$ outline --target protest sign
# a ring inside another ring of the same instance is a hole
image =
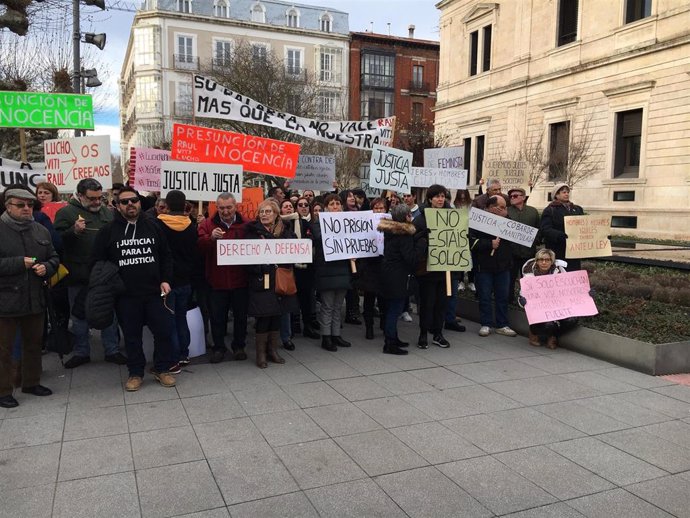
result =
[[[534,324],[559,320],[572,317],[597,315],[598,311],[594,301],[589,294],[590,286],[586,269],[576,271],[550,275],[536,276],[527,276],[520,279],[520,292],[527,302],[524,307],[529,324]]]
[[[170,190],[179,190],[184,192],[188,200],[205,201],[216,201],[218,195],[227,192],[234,195],[237,202],[242,202],[242,169],[240,165],[218,164],[210,164],[193,162],[165,161],[161,163],[161,197],[165,197]]]
[[[50,202],[42,204],[41,211],[48,216],[52,223],[54,222],[55,216],[57,212],[68,204],[67,202],[58,201],[56,202]]]
[[[382,219],[391,219],[391,213],[373,213],[373,211],[371,216],[373,221],[374,229],[378,229],[379,224]],[[379,250],[379,255],[384,255],[384,245],[385,237],[383,232],[377,230],[376,236],[376,240],[377,246]]]
[[[362,164],[360,171],[360,188],[364,191],[367,198],[375,198],[382,197],[384,192],[382,189],[372,188],[369,183],[370,175],[370,168],[369,164]]]
[[[608,237],[610,233],[610,217],[606,216],[588,215],[580,216],[567,216],[564,218],[565,232],[568,237],[566,241],[566,251],[565,255],[566,259],[573,259],[597,257],[607,257],[612,255],[611,243]]]
[[[135,147],[130,155],[130,166],[133,171],[133,188],[147,191],[161,191],[161,163],[170,159],[171,151],[149,148],[137,148]]]
[[[59,192],[74,192],[79,181],[88,178],[93,178],[99,181],[104,190],[112,187],[110,144],[110,136],[88,136],[44,141],[44,150],[46,165],[46,180],[57,186]]]
[[[428,187],[434,184],[438,184],[442,185],[448,189],[467,189],[467,171],[462,169],[448,169],[421,167],[410,167],[410,187]]]
[[[538,229],[510,219],[501,217],[487,211],[471,207],[469,214],[469,228],[477,230],[530,248],[537,234]]]
[[[290,188],[293,190],[308,190],[330,191],[335,180],[335,168],[336,162],[334,156],[304,155],[300,155],[298,161],[295,177],[290,182]]]
[[[86,95],[16,91],[0,91],[0,127],[21,128],[68,129],[94,129],[93,103],[91,95]]]
[[[371,187],[410,194],[410,169],[413,158],[413,153],[392,148],[375,145],[371,155],[369,184]]]
[[[464,146],[456,146],[454,147],[424,149],[424,167],[429,168],[454,169],[464,169]]]
[[[38,183],[45,180],[45,167],[44,163],[25,163],[9,160],[4,158],[0,158],[0,192],[4,191],[7,186],[13,184],[20,183],[28,186],[35,190]]]
[[[197,117],[204,117],[238,121],[247,123],[273,127],[305,137],[330,143],[356,148],[370,150],[375,144],[389,146],[392,142],[395,117],[364,121],[320,121],[297,116],[267,107],[248,97],[224,87],[211,79],[195,74],[193,91],[194,113]]]
[[[529,193],[529,173],[527,161],[505,160],[490,160],[484,162],[484,178],[497,178],[501,183],[502,191],[506,193],[513,188],[522,188]]]
[[[468,237],[468,212],[464,209],[443,209],[425,208],[424,213],[427,225],[430,231],[427,264],[427,271],[471,271],[472,265]]]
[[[246,221],[250,221],[256,219],[258,206],[264,199],[264,192],[262,187],[251,187],[242,189],[242,202],[237,204],[237,211]]]
[[[381,252],[379,246],[377,226],[380,218],[374,219],[372,211],[362,211],[358,212],[320,212],[319,217],[321,229],[321,237],[325,261],[371,257],[377,257]]]
[[[229,240],[221,239],[217,242],[217,262],[218,266],[227,265],[275,264],[312,263],[312,243],[310,239],[235,239]]]
[[[298,160],[300,145],[276,140],[209,128],[180,124],[173,124],[172,160],[212,163],[225,163],[241,165],[244,171],[284,177],[294,177]]]

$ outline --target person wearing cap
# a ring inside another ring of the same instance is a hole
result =
[[[46,291],[43,284],[55,273],[59,263],[59,258],[52,244],[50,234],[46,228],[33,220],[33,206],[37,199],[32,193],[22,189],[8,189],[5,193],[5,211],[0,217],[0,407],[13,408],[19,404],[12,394],[11,371],[11,353],[17,330],[22,330],[22,392],[38,396],[48,396],[52,394],[51,390],[41,385],[42,359],[41,353],[46,305]]]
[[[486,193],[481,194],[481,182],[480,185],[480,190],[478,195],[472,201],[471,206],[480,209],[485,210],[490,197],[499,195],[504,199],[507,206],[509,203],[509,197],[501,192],[502,190],[502,186],[500,180],[496,178],[490,178],[486,183]]]
[[[554,187],[551,194],[552,201],[544,210],[541,217],[540,228],[545,246],[555,252],[557,259],[565,260],[566,244],[567,234],[565,233],[564,218],[567,216],[575,216],[584,215],[583,208],[570,202],[570,188],[568,184],[564,183],[557,183]],[[566,267],[567,271],[575,271],[581,269],[581,263],[579,259],[569,259]]]
[[[527,195],[525,189],[518,187],[509,189],[508,194],[510,204],[507,209],[509,219],[517,221],[521,223],[538,229],[540,226],[540,217],[536,208],[527,205]],[[520,277],[520,268],[527,260],[534,257],[540,238],[538,233],[531,247],[527,247],[516,243],[511,243],[513,265],[511,270],[509,300],[511,302],[515,302],[516,298],[515,293],[515,283]]]

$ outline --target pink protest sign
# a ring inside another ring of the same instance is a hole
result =
[[[520,280],[521,294],[526,300],[525,309],[529,324],[534,324],[559,320],[572,317],[597,315],[598,311],[593,299],[589,294],[590,288],[587,272],[586,270],[576,271],[550,275],[525,277]]]
[[[139,190],[150,191],[161,191],[161,162],[170,160],[171,152],[166,150],[147,148],[134,148],[135,157],[134,166],[134,188]]]

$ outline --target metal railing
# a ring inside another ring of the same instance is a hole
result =
[[[189,70],[199,70],[199,57],[185,54],[174,54],[174,68],[178,69]]]

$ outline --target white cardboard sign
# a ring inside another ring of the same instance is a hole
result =
[[[57,186],[59,192],[73,193],[81,179],[93,178],[99,181],[105,191],[112,187],[110,140],[109,136],[89,136],[87,137],[80,137],[46,140],[44,144],[46,181],[52,183]]]
[[[335,170],[336,161],[334,156],[306,155],[300,155],[298,161],[295,177],[290,180],[290,188],[294,190],[311,190],[328,191],[332,190],[335,179],[336,169]]]
[[[432,168],[451,169],[464,169],[464,146],[456,146],[454,147],[424,149],[424,167]]]
[[[477,230],[527,247],[531,247],[538,231],[538,229],[510,219],[501,217],[487,211],[471,207],[469,214],[469,228]]]
[[[17,183],[21,183],[28,186],[35,191],[37,184],[45,180],[45,168],[44,163],[23,163],[6,159],[0,157],[0,192],[5,190],[6,186]]]
[[[405,194],[410,194],[410,170],[413,158],[413,153],[393,148],[376,145],[373,147],[370,165],[369,186],[385,190],[390,190]]]
[[[278,264],[307,263],[312,263],[312,243],[310,239],[231,239],[227,240],[221,239],[217,241],[217,262],[218,266],[227,265]]]
[[[325,261],[334,261],[339,260],[372,257],[377,257],[383,253],[380,238],[380,233],[376,229],[381,218],[379,214],[374,215],[372,211],[360,211],[356,212],[320,212],[319,217],[321,229],[321,238]]]
[[[428,187],[435,184],[439,184],[449,189],[467,189],[467,170],[461,169],[448,169],[425,167],[411,167],[410,182],[410,187]]]
[[[170,190],[179,190],[185,193],[187,199],[199,201],[216,201],[218,195],[227,192],[234,195],[237,202],[242,202],[242,166],[233,164],[217,164],[176,161],[163,161],[161,165],[161,196],[164,197]]]

